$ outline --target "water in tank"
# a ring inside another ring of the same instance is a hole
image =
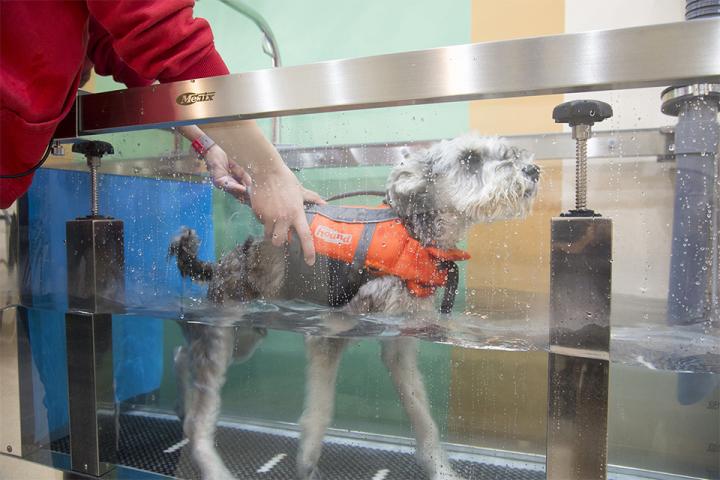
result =
[[[304,186],[325,198],[353,191],[387,191],[428,161],[459,162],[416,178],[424,184],[408,201],[414,209],[429,189],[447,197],[431,200],[445,204],[471,198],[474,186],[460,177],[493,155],[500,155],[499,172],[522,170],[532,153],[540,170],[536,186],[526,177],[519,204],[496,218],[478,216],[458,244],[459,279],[451,314],[437,313],[446,291],[438,286],[434,308],[424,311],[394,310],[381,301],[393,285],[376,290],[367,300],[385,307],[350,313],[316,302],[318,290],[344,277],[382,276],[363,263],[357,272],[328,266],[320,276],[284,276],[295,257],[259,252],[253,267],[234,264],[228,252],[248,253],[247,238],[263,239],[263,229],[248,206],[214,187],[187,143],[169,129],[95,136],[114,145],[116,153],[103,159],[99,187],[100,213],[124,221],[124,311],[112,316],[113,381],[119,427],[118,464],[171,477],[286,479],[319,474],[332,479],[539,479],[544,478],[548,422],[548,340],[551,274],[550,221],[573,206],[575,159],[552,157],[552,147],[571,135],[554,126],[554,133],[517,136],[467,116],[487,103],[456,103],[286,117],[278,150]],[[609,478],[718,478],[720,358],[717,309],[687,325],[669,324],[667,313],[676,162],[671,156],[643,155],[642,139],[662,135],[656,130],[620,129],[612,118],[601,129],[607,157],[590,156],[588,205],[613,222],[608,448]],[[35,441],[64,462],[69,451],[65,322],[68,286],[65,222],[88,214],[89,178],[82,155],[68,153],[39,170],[29,194],[17,207],[26,224],[25,307],[31,350]],[[170,244],[189,228],[197,241],[184,244],[198,261],[215,264],[213,282],[198,272],[183,277]],[[483,139],[479,145],[504,145],[476,160],[472,148],[437,147],[436,140],[461,138],[472,129],[506,139]],[[260,282],[280,276],[303,298],[273,293],[263,298],[230,298],[228,292],[243,288],[261,290]],[[237,123],[207,124],[206,130],[231,157],[243,154],[232,144]],[[708,254],[708,302],[717,301],[717,238]],[[363,195],[334,201],[332,205],[363,206],[382,212],[384,196]],[[349,238],[329,229],[314,233],[340,251]],[[615,116],[643,116],[614,101]],[[278,257],[283,266],[279,274],[270,267]],[[225,295],[218,295],[218,279],[224,281]],[[347,301],[335,290],[336,306]],[[402,163],[402,175],[390,175]],[[546,101],[548,118],[554,103]]]

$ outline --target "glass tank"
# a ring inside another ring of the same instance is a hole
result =
[[[1,216],[0,229],[0,401],[0,461],[12,455],[59,469],[108,478],[273,479],[548,479],[552,480],[720,478],[720,178],[718,155],[718,84],[687,84],[720,78],[716,20],[451,47],[282,68],[80,97],[75,135],[67,135],[35,176],[30,192]],[[295,229],[271,236],[282,220],[257,218],[259,182],[244,195],[230,195],[227,182],[214,180],[181,130],[196,122],[211,141],[199,146],[241,163],[257,147],[244,136],[255,120],[305,190],[305,208],[308,236]],[[442,45],[470,41],[451,28],[427,34]],[[318,255],[313,267],[303,260],[300,239],[312,240]],[[105,143],[101,155],[75,139]],[[437,45],[398,45],[399,51]]]
[[[321,456],[308,462],[327,478],[545,478],[551,285],[551,219],[574,207],[575,159],[569,158],[570,132],[518,135],[493,130],[503,138],[468,136],[468,114],[484,104],[459,103],[297,116],[283,121],[283,143],[277,148],[303,185],[326,198],[350,192],[363,193],[330,204],[378,208],[390,197],[366,193],[393,190],[391,171],[428,155],[428,150],[466,155],[468,146],[502,142],[502,162],[523,149],[534,155],[541,174],[527,209],[473,222],[457,246],[471,256],[458,262],[460,279],[451,313],[370,310],[359,312],[280,294],[218,300],[213,282],[199,275],[183,276],[171,245],[188,228],[198,241],[195,258],[214,267],[214,275],[254,275],[227,259],[251,238],[262,241],[264,229],[248,205],[215,188],[187,142],[172,129],[119,133],[87,137],[112,143],[115,153],[102,158],[98,185],[100,214],[122,221],[124,228],[124,305],[112,317],[112,374],[119,427],[117,464],[173,477],[295,478],[312,446],[299,444],[313,434],[323,443]],[[707,317],[670,321],[668,314],[676,160],[671,145],[647,146],[669,135],[653,129],[620,129],[610,120],[596,126],[588,166],[587,205],[613,223],[608,408],[609,478],[717,478],[719,433],[717,286],[717,224],[713,222],[715,248],[708,251]],[[89,215],[90,182],[84,157],[67,148],[65,157],[52,159],[37,173],[31,191],[20,206],[28,226],[24,305],[32,360],[35,441],[61,459],[69,453],[66,315],[69,310],[67,221]],[[244,153],[232,144],[236,122],[203,125],[232,159]],[[209,444],[191,441],[193,428],[213,435],[209,421],[218,427]],[[433,148],[441,139],[463,141],[461,150]],[[211,451],[192,452],[194,442],[217,449],[219,464]],[[221,393],[218,416],[213,415],[214,404],[205,397]],[[286,282],[318,282],[284,272]],[[319,284],[337,281],[336,273],[326,271]],[[433,452],[434,434],[445,445]],[[438,189],[434,192],[451,197],[455,192]],[[716,223],[717,203],[709,210]],[[439,286],[437,308],[445,292]],[[334,386],[333,362],[339,362]]]

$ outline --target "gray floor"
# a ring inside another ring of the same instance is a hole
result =
[[[123,415],[121,419],[119,464],[179,478],[198,479],[199,475],[182,445],[183,437],[179,421],[162,417]],[[259,480],[278,480],[295,479],[294,462],[298,440],[292,436],[282,435],[226,426],[220,426],[218,432],[218,449],[226,464],[238,479]],[[336,443],[326,443],[320,463],[323,480],[416,480],[425,478],[410,452],[381,448],[369,448]],[[454,467],[466,480],[541,480],[545,478],[544,472],[512,468],[463,460],[453,462]],[[66,437],[53,444],[53,449],[64,453],[68,453],[68,441]]]

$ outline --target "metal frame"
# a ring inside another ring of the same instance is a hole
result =
[[[37,448],[33,437],[35,417],[33,402],[32,367],[27,320],[27,313],[23,307],[12,306],[0,309],[0,453],[23,456]]]
[[[328,62],[152,86],[78,97],[75,108],[58,131],[55,138],[73,138],[82,135],[189,124],[395,106],[601,90],[720,82],[720,19],[706,20],[457,46],[427,50]],[[348,147],[317,157],[317,149],[294,149],[285,151],[288,163],[298,168],[310,165],[337,166],[392,163],[408,146],[376,146],[372,160],[355,147]],[[545,158],[568,158],[569,137],[563,134],[558,152]],[[612,135],[604,141],[598,136],[595,143],[601,153],[611,153]],[[668,156],[670,142],[664,141],[654,145]],[[103,466],[79,469],[99,474],[106,470]],[[548,478],[558,475],[549,470]],[[94,462],[100,456],[92,452]],[[573,361],[584,358],[576,354]]]
[[[279,146],[278,149],[286,164],[293,169],[324,168],[364,166],[390,166],[400,160],[408,153],[427,147],[437,140],[427,141],[399,142],[376,144],[357,144],[311,147]],[[674,160],[674,132],[672,126],[659,129],[646,129],[596,132],[588,142],[588,158],[617,158],[656,157],[660,161]],[[164,156],[137,158],[104,158],[98,172],[105,174],[191,181],[199,181],[207,175],[202,162],[198,161],[196,155],[190,152],[169,152]],[[509,143],[532,152],[537,161],[572,158],[575,153],[575,144],[568,133],[552,133],[505,136]],[[43,168],[86,172],[87,168],[85,162],[69,161],[52,161]]]
[[[673,85],[720,81],[720,18],[695,21],[465,45],[296,66],[165,84],[83,96],[78,98],[76,112],[59,131],[58,138],[152,127],[405,105],[574,92]]]
[[[26,268],[29,242],[28,237],[28,204],[24,198],[19,200],[10,208],[2,211],[0,222],[0,301],[0,453],[18,456],[25,455],[37,448],[34,436],[35,411],[33,405],[32,364],[27,319],[27,311],[19,305],[32,306],[32,298],[26,287],[29,283],[29,272]]]
[[[0,477],[11,479],[82,480],[96,479],[96,476],[70,471],[70,455],[45,450],[41,450],[23,458],[0,454]],[[151,480],[174,480],[174,478],[151,472],[143,471],[128,467],[119,466],[101,477],[106,480],[134,479]]]

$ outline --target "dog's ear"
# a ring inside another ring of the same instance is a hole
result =
[[[410,217],[419,213],[428,211],[433,209],[433,192],[432,185],[434,178],[431,167],[431,158],[429,150],[410,154],[394,167],[389,176],[386,187],[386,199],[389,205],[402,217]]]

